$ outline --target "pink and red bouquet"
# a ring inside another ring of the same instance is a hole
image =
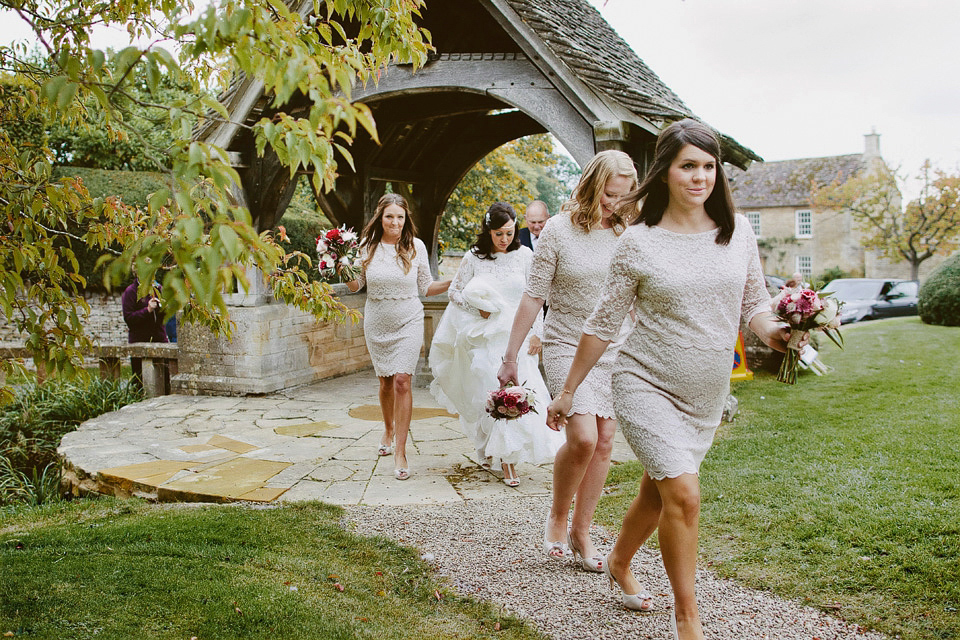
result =
[[[811,289],[804,288],[786,289],[772,300],[772,309],[775,316],[790,326],[791,334],[787,349],[777,377],[778,381],[795,385],[797,374],[796,370],[800,359],[799,344],[805,332],[819,330],[826,334],[839,348],[843,349],[843,340],[839,331],[840,323],[839,311],[842,303],[826,294],[822,294]]]
[[[331,229],[318,236],[316,248],[318,256],[318,269],[321,275],[327,280],[339,279],[342,283],[356,279],[360,269],[358,234],[351,229],[342,226],[338,228]]]
[[[514,420],[530,412],[537,413],[535,406],[536,399],[532,391],[522,386],[515,385],[503,387],[488,394],[485,410],[494,420]]]

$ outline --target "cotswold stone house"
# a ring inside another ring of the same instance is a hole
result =
[[[798,271],[810,279],[835,266],[854,277],[896,277],[889,264],[879,262],[871,252],[865,252],[860,243],[860,234],[851,216],[832,210],[814,210],[809,202],[812,184],[825,185],[837,179],[844,181],[861,172],[882,166],[879,145],[879,134],[872,133],[865,136],[865,153],[815,158],[809,158],[752,164],[747,171],[734,167],[727,167],[735,203],[740,211],[750,220],[756,234],[766,274],[787,276]],[[907,275],[910,268],[904,265]]]

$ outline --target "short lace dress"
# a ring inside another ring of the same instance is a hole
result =
[[[599,302],[583,331],[606,340],[617,336],[623,318],[633,305],[637,312],[637,323],[619,352],[613,374],[613,394],[619,425],[629,445],[650,476],[656,480],[698,472],[721,420],[724,401],[729,391],[729,381],[741,316],[748,322],[758,313],[771,309],[753,230],[746,218],[738,214],[731,242],[725,246],[715,243],[716,231],[685,235],[642,223],[629,227],[620,240]]]
[[[530,335],[539,335],[542,329],[539,320],[526,338],[518,354],[518,382],[534,393],[537,413],[531,413],[511,421],[494,420],[484,411],[488,393],[499,387],[496,375],[509,339],[514,316],[522,296],[533,255],[529,248],[522,246],[515,251],[494,254],[492,260],[478,257],[472,251],[465,254],[448,292],[450,302],[435,332],[429,359],[434,377],[430,389],[437,401],[448,410],[458,413],[463,431],[473,441],[479,461],[488,456],[505,463],[527,462],[537,464],[551,462],[565,439],[563,434],[549,429],[545,422],[545,410],[549,402],[549,396],[538,367],[539,356],[527,354]],[[480,310],[491,313],[488,318],[482,318]]]
[[[428,255],[424,244],[420,239],[414,238],[415,254],[408,273],[404,273],[402,265],[398,259],[396,245],[380,243],[364,273],[357,278],[358,283],[367,287],[363,326],[366,343],[377,377],[386,377],[401,373],[414,375],[423,343],[424,326],[423,307],[419,297],[425,294],[433,279],[429,268]]]
[[[544,323],[543,360],[549,390],[554,397],[561,393],[582,333],[584,323],[595,307],[619,238],[612,229],[598,229],[586,233],[572,222],[570,215],[562,213],[548,219],[539,237],[526,289],[527,295],[545,300],[549,307]],[[574,396],[570,414],[586,414],[609,418],[615,417],[611,388],[611,375],[616,354],[631,325],[629,316],[622,321],[619,333],[578,388]]]

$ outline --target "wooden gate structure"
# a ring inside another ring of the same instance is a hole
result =
[[[333,192],[314,195],[328,219],[360,230],[388,183],[407,196],[422,239],[430,250],[435,274],[438,224],[451,192],[473,165],[502,144],[530,134],[551,132],[582,167],[596,151],[619,148],[633,157],[642,174],[652,156],[656,135],[666,123],[694,115],[687,106],[655,75],[586,0],[427,0],[420,24],[431,32],[435,52],[426,65],[415,73],[408,64],[391,65],[376,84],[354,90],[354,98],[367,104],[374,114],[381,145],[360,132],[351,149],[356,171],[343,162]],[[210,125],[197,136],[227,149],[240,173],[244,200],[260,230],[272,227],[283,214],[294,192],[295,181],[270,150],[258,158],[251,135],[234,122],[252,123],[273,113],[260,83],[253,78],[237,77],[226,100],[231,122]],[[760,157],[721,133],[726,160],[743,168]],[[300,95],[279,109],[291,114],[303,109],[308,99]],[[289,0],[291,7],[305,15],[312,9],[312,0]]]

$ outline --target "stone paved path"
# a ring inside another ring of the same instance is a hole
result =
[[[292,501],[317,499],[340,505],[391,505],[452,503],[475,498],[549,494],[552,466],[518,465],[522,486],[513,490],[500,483],[501,474],[481,471],[472,459],[473,447],[460,431],[458,419],[439,408],[426,389],[414,389],[415,413],[407,450],[413,476],[403,483],[393,478],[393,456],[379,458],[376,454],[382,427],[377,399],[377,381],[372,371],[290,389],[266,396],[241,398],[170,395],[147,400],[87,422],[64,438],[59,448],[71,480],[77,487],[120,496],[138,495],[163,501]],[[618,438],[613,459],[626,460],[634,458],[624,440]]]

